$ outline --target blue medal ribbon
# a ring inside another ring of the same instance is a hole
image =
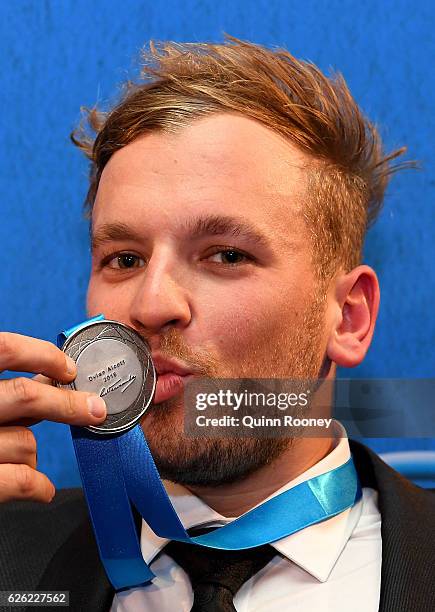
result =
[[[190,537],[183,526],[166,492],[140,425],[136,426],[128,431],[120,434],[104,436],[92,433],[87,429],[71,426],[72,437],[81,477],[101,559],[109,579],[116,591],[147,584],[154,576],[142,556],[131,508],[131,502],[156,535],[167,539],[226,550],[240,550],[254,547],[279,540],[311,525],[329,519],[354,505],[361,498],[361,489],[352,457],[339,467],[304,482],[270,499],[228,524],[202,536]],[[105,319],[102,315],[58,335],[59,344],[69,335],[91,322]]]

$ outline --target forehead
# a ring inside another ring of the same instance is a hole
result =
[[[111,157],[102,174],[93,213],[93,227],[99,222],[138,221],[143,214],[151,223],[153,213],[158,211],[161,224],[194,214],[211,212],[226,215],[236,213],[277,231],[285,225],[288,232],[288,221],[300,219],[306,186],[306,169],[308,158],[283,137],[253,119],[227,113],[199,119],[175,134],[155,132],[140,137],[118,151]]]

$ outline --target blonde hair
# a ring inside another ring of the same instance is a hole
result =
[[[270,49],[226,35],[223,44],[196,43],[152,42],[142,53],[143,65],[139,82],[126,82],[120,102],[107,114],[95,108],[87,109],[80,125],[71,136],[74,143],[82,149],[91,161],[89,188],[85,203],[86,214],[90,217],[102,171],[112,155],[141,135],[156,131],[175,132],[190,124],[197,118],[224,112],[235,112],[258,121],[286,138],[312,159],[308,172],[308,191],[305,216],[313,241],[313,260],[320,278],[327,278],[340,267],[347,271],[360,264],[365,233],[368,227],[376,218],[382,205],[385,190],[392,173],[413,163],[407,162],[393,166],[390,162],[406,151],[404,147],[385,155],[377,128],[362,113],[349,91],[342,75],[337,73],[327,77],[312,63],[297,59],[284,49]]]

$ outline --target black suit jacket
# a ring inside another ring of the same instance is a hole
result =
[[[114,595],[114,591],[106,576],[99,557],[86,506],[81,489],[60,489],[50,505],[28,502],[13,502],[0,504],[0,590],[70,590],[70,609],[74,612],[104,612],[110,610]],[[435,609],[435,494],[415,486],[388,466],[372,451],[360,443],[349,441],[362,486],[375,488],[379,494],[378,500],[382,521],[382,556],[380,612],[429,612]]]

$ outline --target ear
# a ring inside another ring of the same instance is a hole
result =
[[[371,343],[379,307],[380,295],[379,283],[376,274],[373,269],[366,265],[362,265],[355,268],[349,273],[336,277],[334,296],[332,305],[332,324],[327,346],[327,353],[329,358],[338,365],[344,367],[353,367],[359,365],[364,358]]]

